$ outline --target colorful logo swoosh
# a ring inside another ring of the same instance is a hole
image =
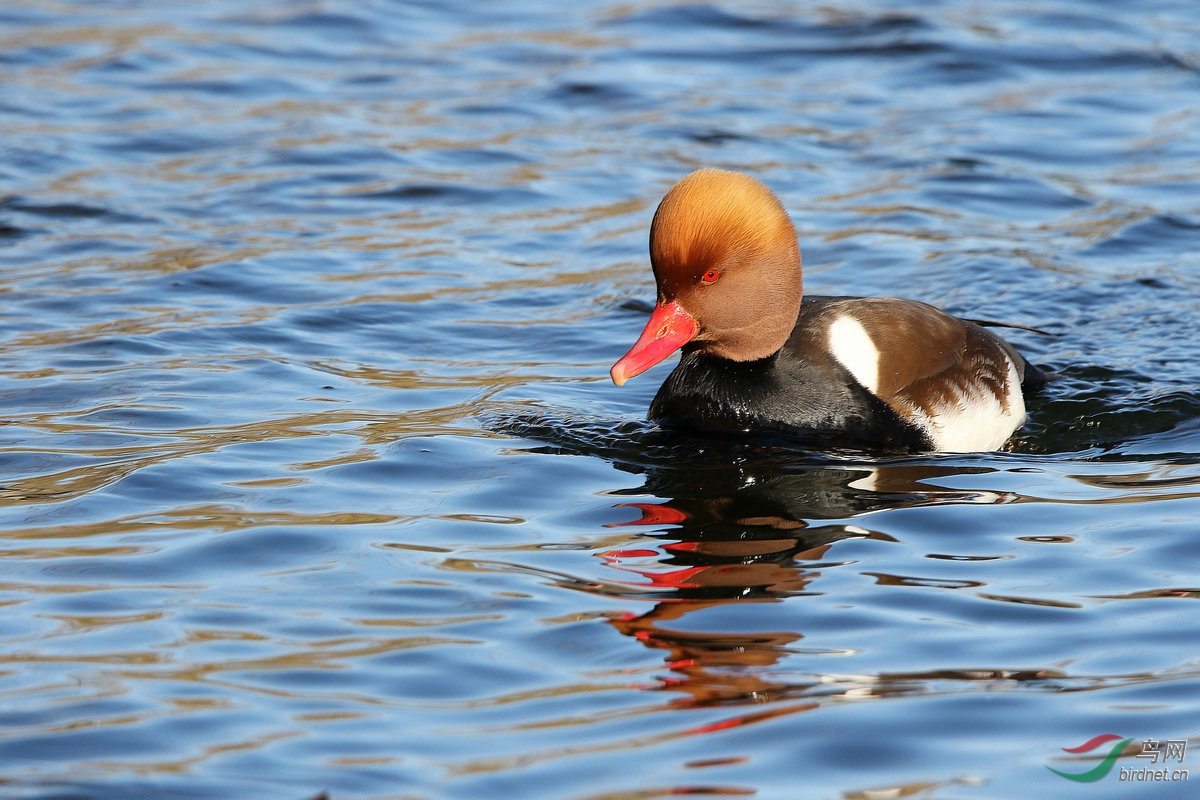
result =
[[[1121,739],[1117,734],[1104,734],[1095,737],[1076,747],[1060,749],[1066,752],[1075,754],[1087,752],[1111,741],[1120,739],[1110,750],[1108,754],[1101,762],[1091,769],[1081,773],[1068,773],[1047,766],[1052,772],[1066,779],[1078,782],[1094,782],[1106,776],[1111,770],[1124,747],[1130,742],[1132,738]]]

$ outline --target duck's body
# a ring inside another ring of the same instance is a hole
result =
[[[795,327],[785,345],[765,359],[738,362],[684,346],[682,360],[662,385],[651,406],[649,417],[698,430],[772,430],[825,443],[877,450],[966,452],[998,449],[1026,417],[1021,385],[1027,371],[1024,359],[995,334],[918,302],[869,298],[806,297]],[[904,340],[899,335],[876,343],[868,332],[897,322],[929,344],[919,378],[904,380],[904,355],[887,347]]]
[[[1022,385],[1038,382],[1041,377],[1007,342],[985,329],[920,302],[887,298],[801,297],[800,256],[791,222],[771,191],[747,175],[704,169],[686,177],[662,200],[651,231],[651,254],[660,301],[637,343],[611,370],[618,386],[682,347],[682,360],[661,387],[650,408],[651,418],[697,430],[772,430],[826,444],[887,451],[974,451],[998,449],[1026,419]]]

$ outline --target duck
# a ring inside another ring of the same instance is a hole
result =
[[[679,351],[681,358],[653,398],[648,417],[666,426],[700,432],[760,432],[783,435],[817,446],[900,453],[995,451],[1026,422],[1026,395],[1044,382],[1044,374],[981,322],[958,318],[925,302],[894,298],[804,295],[799,240],[788,213],[774,192],[758,179],[741,172],[704,167],[684,177],[667,192],[653,216],[648,242],[658,298],[648,321],[631,349],[610,368],[611,379],[618,387]]]

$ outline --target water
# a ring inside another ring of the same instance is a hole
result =
[[[9,798],[561,798],[609,800],[685,795],[846,798],[1191,797],[1200,780],[1070,782],[1050,772],[1092,769],[1111,744],[1074,757],[1062,751],[1106,732],[1131,739],[1116,766],[1141,769],[1143,740],[1182,740],[1200,752],[1200,664],[1194,603],[1200,595],[1200,366],[1194,354],[1200,291],[1200,9],[1193,2],[729,3],[101,3],[9,1],[0,12],[0,553],[0,779]],[[617,390],[605,373],[639,333],[653,292],[644,245],[653,206],[674,180],[701,164],[748,170],[776,188],[799,228],[809,292],[905,296],[1046,331],[1005,334],[1059,378],[1031,403],[1032,420],[1006,453],[893,459],[791,450],[773,442],[680,440],[643,421],[666,365]],[[1200,754],[1169,764],[1200,773]]]

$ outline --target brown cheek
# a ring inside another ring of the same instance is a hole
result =
[[[720,296],[709,287],[703,287],[711,291],[696,292],[689,307],[699,324],[701,335],[709,334],[727,327],[727,318],[730,312],[730,308],[720,301]]]

